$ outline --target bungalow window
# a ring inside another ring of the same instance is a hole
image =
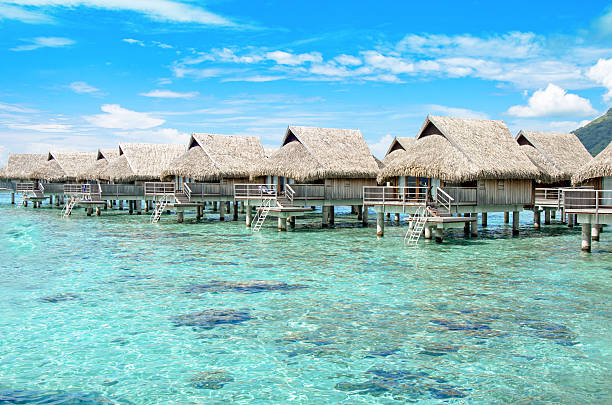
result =
[[[498,180],[497,183],[497,190],[499,191],[503,191],[505,186],[504,184],[504,180]]]

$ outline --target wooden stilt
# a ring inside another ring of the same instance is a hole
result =
[[[477,237],[478,235],[478,214],[476,213],[471,214],[471,216],[472,217],[473,217],[477,220],[470,222],[470,233],[472,237]]]
[[[278,221],[278,230],[281,231],[286,231],[287,229],[286,223],[286,219],[284,218],[280,218],[279,216]]]
[[[247,204],[246,209],[246,228],[251,227],[253,214],[253,210],[251,206]]]
[[[536,209],[535,208],[533,212],[534,214],[534,228],[536,229],[540,229],[540,224],[541,218],[540,211]]]
[[[377,226],[377,236],[381,237],[384,236],[384,213],[382,212],[377,212],[377,222],[376,220]]]
[[[509,224],[509,212],[504,212],[504,224]]]
[[[11,204],[15,205],[13,204],[15,204],[15,194],[13,191],[11,194]]]
[[[322,206],[322,226],[323,228],[327,228],[329,225],[329,206]]]
[[[464,227],[464,233],[466,236],[470,234],[470,224],[469,222],[465,222]],[[467,213],[465,213],[464,216],[464,218],[469,217],[471,217],[471,214]]]
[[[220,221],[224,221],[225,217],[225,208],[226,206],[224,202],[219,202],[219,217]]]
[[[592,241],[599,241],[601,226],[602,225],[594,224],[592,226],[591,233],[591,237]]]
[[[512,217],[512,232],[513,236],[518,235],[519,233],[519,211],[514,211]]]
[[[361,217],[362,222],[362,226],[364,227],[368,227],[368,206],[363,205],[362,218]]]
[[[395,221],[399,226],[400,219],[400,215],[399,213],[395,213]]]
[[[88,216],[92,216],[93,212],[93,208],[92,207],[88,207],[86,210],[87,217]]]
[[[216,202],[213,202],[213,211],[216,212],[218,211],[218,202],[214,201]]]
[[[435,228],[435,241],[438,243],[442,243],[443,241],[443,235],[444,233],[442,228]]]
[[[363,217],[363,206],[359,205],[356,208],[357,213],[357,217],[358,221],[361,221]]]
[[[567,214],[567,224],[569,228],[573,228],[574,226],[574,215],[572,214]]]
[[[233,204],[233,221],[237,221],[238,219],[238,203],[235,201]]]
[[[545,220],[545,225],[550,225],[551,221],[551,213],[550,209],[546,208],[544,210],[545,216],[544,214]]]
[[[582,251],[589,252],[591,251],[591,234],[592,228],[590,223],[583,223],[582,226]]]
[[[96,212],[96,216],[100,216],[101,215],[101,211],[100,207],[96,207],[95,212]]]
[[[329,223],[332,227],[335,223],[335,206],[330,206],[329,209]]]
[[[295,229],[296,223],[296,218],[297,217],[293,216],[289,218],[289,225],[290,229]]]
[[[481,219],[482,227],[487,227],[488,223],[488,214],[486,212],[482,212],[484,213],[481,213]]]
[[[184,221],[184,212],[180,211],[181,212],[177,212],[177,223],[183,223]]]
[[[429,240],[432,239],[432,228],[428,226],[427,225],[424,229],[424,238]]]

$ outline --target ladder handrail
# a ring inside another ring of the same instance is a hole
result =
[[[449,214],[451,213],[452,202],[454,201],[454,198],[441,188],[440,187],[436,187],[436,201],[438,201],[445,208],[446,208]],[[442,199],[440,197],[441,195]]]
[[[293,205],[293,200],[295,192],[292,187],[288,184],[286,184],[285,189],[285,196]]]
[[[183,186],[183,192],[187,197],[190,201],[191,199],[192,191],[190,187],[189,187],[187,183],[184,183]]]

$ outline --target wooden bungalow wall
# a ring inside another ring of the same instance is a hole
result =
[[[479,180],[477,186],[477,194],[478,205],[520,205],[518,204],[528,205],[533,204],[533,181],[529,180],[509,180]]]
[[[329,200],[338,200],[361,199],[363,198],[363,186],[376,186],[376,179],[325,179],[325,198]]]

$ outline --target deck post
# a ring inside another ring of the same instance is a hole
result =
[[[26,207],[28,206],[28,201],[26,200],[23,201],[23,206]]]
[[[399,226],[400,220],[400,215],[399,213],[395,213],[395,219],[394,217],[396,224],[398,224]]]
[[[96,206],[95,213],[96,211],[96,216],[100,216],[101,214],[101,210],[99,206],[97,208]]]
[[[534,228],[536,229],[540,229],[540,225],[541,217],[540,212],[538,209],[534,209],[533,214],[534,212]]]
[[[245,202],[243,201],[241,202],[239,202],[240,209],[240,213],[243,214],[245,213]]]
[[[362,221],[363,215],[363,206],[361,205],[359,205],[355,208],[357,208],[357,219],[358,221]]]
[[[146,201],[145,199],[145,209],[144,207],[145,214],[149,212],[149,201]]]
[[[92,207],[88,207],[86,211],[87,216],[92,216],[93,212],[93,208]]]
[[[470,233],[472,237],[477,237],[478,235],[478,213],[474,213],[470,215],[476,219],[476,220],[470,222]]]
[[[292,216],[288,218],[289,224],[290,229],[295,229],[296,221],[296,217],[294,216]]]
[[[435,230],[434,237],[435,235],[435,241],[438,243],[442,243],[443,241],[443,237],[444,233],[442,228],[440,228],[436,227]]]
[[[368,206],[364,205],[363,207],[362,220],[362,226],[364,227],[368,227]]]
[[[55,206],[58,207],[59,207],[60,203],[60,198],[58,195],[55,200]]]
[[[512,220],[512,232],[513,236],[515,236],[519,234],[519,211],[513,211]]]
[[[509,222],[509,212],[504,212],[504,224],[508,224]]]
[[[246,209],[246,226],[247,228],[251,227],[253,211],[251,206],[247,204]]]
[[[15,204],[15,194],[13,191],[11,194],[11,204],[15,205],[13,204]]]
[[[281,231],[286,231],[287,229],[287,222],[285,218],[281,218],[279,215],[278,220],[278,230]]]
[[[424,231],[424,238],[428,240],[432,239],[432,228],[429,226],[425,226]]]
[[[219,219],[220,221],[224,221],[225,219],[225,202],[219,202]],[[215,201],[215,205],[217,204]]]
[[[327,228],[329,225],[329,206],[322,206],[322,226],[323,228]]]
[[[567,214],[567,224],[569,228],[573,228],[574,226],[574,215],[572,214]]]
[[[134,202],[131,200],[128,201],[129,205],[129,214],[132,215],[134,210]]]
[[[386,220],[389,221],[390,221],[390,219],[391,213],[386,213]]]
[[[600,232],[601,228],[601,225],[595,224],[593,224],[592,227],[591,233],[591,237],[592,241],[599,241]]]
[[[487,227],[488,223],[488,214],[486,212],[482,212],[484,213],[481,213],[481,219],[482,227]]]
[[[556,215],[557,211],[553,209],[552,211],[551,209],[551,219],[556,219]]]
[[[550,209],[545,208],[544,210],[545,214],[545,225],[550,225],[551,221],[551,213]]]
[[[464,234],[467,236],[470,232],[470,224],[469,222],[465,222],[464,227]],[[467,213],[464,213],[464,218],[469,217],[471,217],[471,214]]]
[[[52,205],[53,203],[53,197],[51,194],[49,197],[49,205]]]
[[[178,212],[177,213],[177,223],[183,223],[184,221],[184,212],[180,211]]]
[[[238,203],[236,200],[233,204],[233,221],[237,221],[238,219]]]
[[[591,232],[592,228],[590,223],[583,223],[582,226],[582,251],[589,252],[591,251]]]
[[[136,209],[136,213],[137,215],[141,215],[142,213],[142,202],[141,200],[137,200],[136,202],[135,200]]]
[[[110,201],[105,201],[104,206],[104,207],[105,212],[108,208]]]
[[[329,223],[332,227],[335,223],[335,206],[330,206],[329,209]]]
[[[215,213],[218,209],[218,202],[214,201],[216,202],[213,202],[213,210]]]
[[[377,225],[377,236],[379,237],[383,237],[384,235],[384,216],[385,216],[384,212],[377,212],[377,217],[376,221]]]
[[[121,210],[122,212],[124,204],[123,200],[119,200],[119,210]]]

